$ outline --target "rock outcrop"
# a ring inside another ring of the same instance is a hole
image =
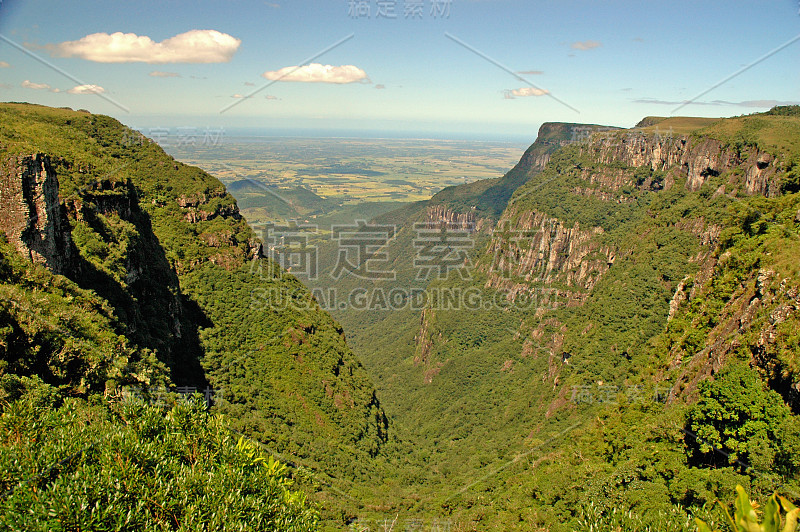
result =
[[[601,246],[595,238],[604,232],[600,227],[582,228],[577,222],[572,226],[567,226],[558,219],[536,211],[518,213],[516,207],[510,207],[498,224],[487,252],[492,258],[485,287],[506,292],[512,299],[525,292],[529,292],[537,287],[556,285],[562,287],[562,298],[569,301],[582,302],[599,279],[612,266],[617,252],[607,246]]]
[[[54,273],[65,276],[83,288],[92,290],[111,303],[125,330],[120,330],[140,347],[151,349],[170,367],[177,382],[205,383],[198,363],[200,352],[195,322],[203,322],[197,311],[182,295],[176,273],[170,265],[158,240],[153,233],[149,216],[141,210],[135,188],[131,182],[102,179],[80,189],[66,198],[59,197],[59,181],[49,156],[41,154],[8,157],[0,163],[0,229],[19,252],[33,263],[44,266]],[[70,221],[97,235],[94,241],[110,249],[119,248],[120,260],[111,267],[99,264],[97,256],[89,256],[76,242]],[[129,228],[131,237],[123,242],[110,232],[106,220],[112,220]]]
[[[69,226],[63,207],[59,201],[59,187],[57,178],[48,156],[39,154],[8,157],[0,163],[0,226],[5,232],[9,240],[21,254],[29,258],[31,262],[44,265],[56,274],[66,274],[72,266],[75,258],[75,251],[70,236]]]
[[[633,167],[648,166],[653,170],[674,172],[673,177],[683,177],[687,179],[686,187],[693,191],[699,190],[710,178],[738,168],[739,172],[730,179],[730,189],[739,189],[748,194],[758,194],[770,197],[780,194],[780,184],[777,177],[783,170],[783,161],[771,154],[751,146],[738,147],[725,144],[717,140],[706,138],[657,135],[628,131],[623,133],[599,134],[592,136],[585,144],[581,151],[593,159],[606,164],[617,162]]]

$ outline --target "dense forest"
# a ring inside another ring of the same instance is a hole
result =
[[[107,116],[24,104],[1,104],[0,114],[0,321],[0,520],[10,530],[486,530],[619,531],[752,530],[793,524],[800,495],[800,336],[800,107],[777,107],[766,113],[716,120],[650,117],[631,129],[574,124],[545,124],[518,164],[503,177],[447,188],[426,202],[414,203],[369,222],[394,228],[382,249],[391,280],[333,274],[340,256],[334,240],[320,247],[320,276],[303,280],[280,268],[239,213],[235,199],[214,176],[171,159],[157,144]],[[318,290],[385,292],[402,288],[426,293],[423,306],[322,311]],[[423,228],[470,239],[437,275],[420,275],[420,241]],[[473,298],[447,302],[456,293]]]

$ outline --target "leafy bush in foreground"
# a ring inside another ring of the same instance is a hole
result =
[[[737,493],[734,516],[732,517],[726,512],[726,519],[731,531],[736,532],[794,532],[797,526],[797,522],[800,510],[785,498],[774,494],[768,500],[763,511],[763,522],[759,524],[758,516],[743,487],[739,484],[736,489]],[[711,528],[701,519],[696,519],[697,532],[711,532]],[[785,513],[784,519],[781,516],[781,508]]]
[[[222,417],[207,414],[201,402],[181,402],[170,408],[133,401],[110,402],[96,395],[88,400],[69,398],[59,405],[57,390],[34,379],[4,376],[1,383],[5,398],[0,408],[0,525],[3,529],[24,531],[133,530],[277,530],[303,531],[316,529],[318,517],[301,492],[293,491],[285,467],[270,457],[264,456],[252,442],[232,437]]]

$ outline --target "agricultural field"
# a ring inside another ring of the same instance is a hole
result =
[[[166,141],[161,144],[176,159],[202,168],[221,180],[237,199],[242,212],[251,223],[288,219],[325,224],[372,217],[415,201],[426,200],[445,187],[501,176],[516,164],[527,145],[508,142],[487,142],[456,140],[418,140],[396,139],[240,137],[223,137],[214,143],[182,144]]]

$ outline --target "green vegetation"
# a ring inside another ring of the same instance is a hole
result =
[[[745,490],[741,485],[736,485],[737,497],[735,501],[735,512],[733,518],[726,512],[727,523],[732,532],[795,532],[798,518],[800,510],[785,498],[774,494],[769,498],[763,512],[763,523],[759,523],[756,512]],[[697,532],[711,532],[711,528],[701,519],[696,519],[697,527]],[[785,517],[781,517],[781,508],[785,513]]]
[[[35,267],[20,257],[3,236],[0,236],[0,348],[0,374],[34,375],[72,395],[102,392],[106,387],[151,385],[164,386],[170,383],[166,368],[149,349],[138,349],[120,332],[122,328],[108,303],[92,292],[82,289],[64,277],[54,275],[44,267]]]
[[[22,104],[0,105],[0,156],[6,165],[37,152],[47,155],[58,177],[60,205],[49,207],[53,214],[66,216],[74,260],[66,264],[64,278],[26,263],[9,244],[0,244],[3,297],[0,301],[0,375],[38,377],[67,395],[88,398],[97,393],[116,394],[122,389],[142,388],[145,392],[172,385],[213,391],[216,411],[233,415],[228,424],[298,464],[325,471],[302,481],[314,497],[323,497],[337,475],[362,476],[375,465],[369,461],[388,440],[388,423],[366,374],[343,340],[341,328],[312,301],[306,288],[267,259],[251,263],[257,240],[239,213],[234,199],[217,180],[201,170],[175,162],[157,145],[108,117]],[[258,296],[263,293],[286,295],[290,299],[274,300]],[[335,503],[327,507],[328,517],[337,511]],[[19,186],[12,175],[5,176],[11,186]]]
[[[319,517],[300,492],[294,491],[285,466],[260,451],[254,442],[233,436],[222,417],[209,415],[201,401],[180,401],[170,407],[149,405],[137,400],[108,399],[92,395],[89,400],[61,397],[57,390],[34,378],[5,375],[1,378],[0,427],[0,498],[0,521],[4,529],[17,531],[74,530],[290,530],[295,531],[316,530]]]
[[[768,531],[788,526],[800,483],[799,324],[800,193],[795,192],[798,119],[794,108],[718,121],[682,118],[644,121],[636,134],[684,128],[701,143],[715,139],[727,146],[756,147],[776,157],[771,170],[783,193],[766,197],[745,195],[746,160],[707,176],[700,190],[689,190],[683,167],[627,166],[612,149],[602,156],[574,138],[600,128],[552,123],[505,177],[445,188],[429,201],[412,203],[388,213],[373,205],[378,222],[398,225],[381,267],[397,272],[392,281],[330,276],[340,251],[331,243],[320,244],[318,288],[366,291],[419,288],[429,295],[427,307],[389,311],[337,310],[338,325],[303,284],[271,261],[253,255],[258,245],[233,199],[214,177],[171,160],[160,148],[106,117],[21,105],[0,108],[2,155],[49,153],[61,183],[61,197],[77,259],[63,278],[19,257],[13,242],[0,241],[0,335],[3,442],[4,517],[20,530],[35,520],[19,509],[28,506],[43,527],[193,529],[225,518],[226,526],[282,529],[357,528],[362,523],[447,522],[452,530],[687,531],[699,526]],[[476,222],[462,271],[418,277],[414,225],[436,212]],[[164,406],[123,399],[124,390],[140,386],[151,401],[154,387],[205,383],[216,391],[213,411],[171,398]],[[413,181],[355,161],[303,161],[308,177],[360,176],[402,187]],[[259,202],[255,189],[234,185],[251,209],[280,210],[318,203],[318,219],[336,219],[345,211],[319,190],[297,189],[298,205]],[[477,295],[478,305],[447,308],[442,302],[465,291]],[[768,502],[760,526],[743,489]],[[715,501],[738,497],[734,521]],[[628,131],[604,131],[604,145],[622,141]],[[93,483],[99,471],[112,471],[111,479]],[[285,469],[265,453],[291,464]]]
[[[749,115],[721,120],[697,132],[697,134],[712,137],[734,146],[755,146],[764,151],[780,157],[788,163],[800,164],[800,120],[798,120],[798,106],[775,107],[771,112]]]
[[[694,452],[693,460],[711,465],[726,464],[764,471],[778,471],[788,478],[797,474],[800,431],[796,425],[799,421],[790,415],[790,411],[777,392],[765,388],[758,376],[747,367],[740,365],[732,365],[726,367],[714,380],[701,382],[699,388],[699,400],[688,412],[687,425],[690,435],[689,446]]]

